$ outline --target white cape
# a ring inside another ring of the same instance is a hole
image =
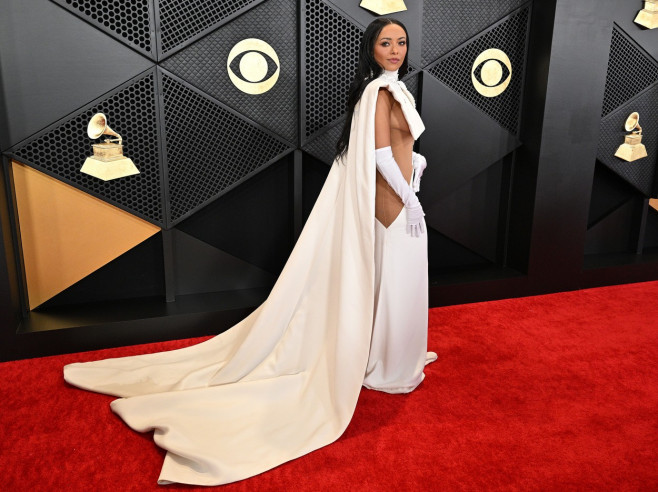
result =
[[[154,429],[154,441],[167,452],[158,483],[217,485],[247,478],[331,443],[341,436],[351,419],[364,378],[373,324],[375,169],[374,118],[378,88],[390,84],[379,77],[366,87],[352,120],[349,150],[342,162],[334,162],[322,190],[287,263],[267,300],[245,319],[227,331],[201,344],[173,351],[69,365],[64,368],[65,381],[80,388],[122,397],[112,402],[111,407],[132,429],[142,432]],[[424,130],[409,93],[392,83],[389,89],[400,102],[415,139]]]

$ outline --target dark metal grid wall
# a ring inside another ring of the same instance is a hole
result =
[[[30,138],[12,149],[15,157],[166,228],[192,213],[244,178],[294,147],[296,104],[284,105],[285,100],[294,100],[297,68],[294,46],[281,48],[282,80],[268,93],[257,96],[246,96],[226,82],[218,84],[218,72],[226,78],[223,61],[225,49],[251,29],[251,35],[275,39],[280,23],[272,26],[271,19],[283,15],[284,27],[291,27],[296,18],[295,0],[245,1],[217,1],[202,8],[202,3],[163,0],[155,3],[156,19],[161,26],[178,18],[176,41],[160,47],[163,51],[186,48],[162,64],[182,77],[165,75],[160,89],[154,90],[153,68],[144,80],[132,82],[134,87],[122,87],[43,132]],[[333,149],[344,113],[345,97],[356,62],[362,31],[358,25],[320,0],[304,0],[300,5],[303,21],[302,57],[306,64],[301,87],[306,96],[301,125],[310,145],[303,147],[329,164],[333,158]],[[90,151],[84,132],[85,122],[93,112],[101,110],[107,113],[114,128],[126,137],[126,152],[139,164],[141,175],[105,182],[79,173],[78,165]],[[471,59],[476,51],[495,45],[507,50],[512,55],[516,75],[522,71],[528,7],[497,23],[473,41],[435,64],[429,71],[454,87],[462,77],[453,69],[469,74]],[[495,112],[509,128],[518,112],[521,78],[517,76],[497,105],[487,98],[489,113]],[[104,31],[111,30],[100,14],[108,15],[108,7],[102,2],[71,2],[66,8],[99,23]],[[134,3],[124,22],[143,31],[148,30],[144,3]],[[474,103],[482,105],[485,98],[474,96],[474,90],[459,86],[459,90]],[[209,26],[217,29],[189,47],[184,44]],[[405,78],[410,90],[418,98],[418,76]],[[237,19],[218,29],[218,22],[228,19],[237,12],[242,13]],[[187,22],[199,28],[193,32],[185,28]],[[327,39],[339,42],[327,50]],[[71,141],[60,138],[67,133],[74,136]],[[126,28],[117,28],[111,32],[122,34]],[[273,135],[272,131],[285,137],[285,142]],[[52,152],[58,156],[53,159],[47,153]],[[283,103],[286,110],[276,111]]]
[[[483,111],[514,135],[518,134],[523,76],[525,69],[527,31],[529,19],[529,7],[524,7],[514,14],[501,21],[463,46],[439,60],[427,69],[428,73],[442,82]],[[480,53],[492,47],[498,48],[507,54],[512,66],[512,79],[504,92],[496,97],[485,97],[478,93],[471,82],[471,71],[473,62]]]
[[[654,188],[656,160],[658,149],[658,120],[654,117],[650,117],[658,106],[658,86],[654,85],[606,116],[601,121],[597,154],[598,160],[635,188],[646,197],[650,197],[655,193]],[[624,129],[624,123],[632,111],[638,111],[643,132],[642,142],[646,148],[648,156],[632,162],[622,160],[614,155],[617,149],[624,141],[624,136],[628,133]]]
[[[65,8],[100,29],[146,56],[154,60],[162,59],[194,41],[204,34],[248,8],[266,0],[76,0],[49,0]]]
[[[161,65],[186,81],[244,115],[283,137],[292,144],[297,142],[299,108],[297,95],[298,87],[297,4],[297,0],[270,0],[254,7],[234,20],[221,26],[211,33],[165,60]],[[251,34],[255,32],[260,39],[269,40],[279,59],[280,75],[274,87],[264,94],[252,95],[244,93],[233,85],[225,69],[228,53],[235,44]],[[271,22],[273,17],[277,19],[276,25]]]
[[[161,199],[161,178],[162,166],[158,143],[158,129],[153,68],[147,73],[116,89],[106,96],[84,107],[26,141],[10,149],[9,155],[53,176],[161,226],[164,218]],[[106,182],[80,172],[80,167],[90,153],[92,141],[88,138],[86,130],[90,117],[98,111],[108,115],[109,125],[124,138],[124,153],[136,163],[141,174]]]
[[[274,161],[289,149],[287,144],[247,121],[225,107],[170,75],[163,73],[164,112],[169,184],[170,209],[172,222],[176,223],[216,197],[223,191],[259,168]]]
[[[147,56],[151,56],[154,52],[154,36],[155,30],[150,28],[153,22],[153,0],[50,0],[69,10],[92,24]]]
[[[342,118],[338,120],[331,126],[327,128],[315,138],[310,141],[304,146],[304,150],[326,164],[331,164],[335,158],[336,150],[336,145],[341,133],[345,118]]]
[[[656,191],[654,187],[655,178],[656,154],[658,150],[658,120],[653,116],[658,102],[658,62],[651,57],[618,26],[614,25],[612,33],[606,78],[605,90],[597,153],[597,159],[616,174],[646,197],[652,196]],[[624,129],[625,120],[634,110],[640,113],[640,124],[643,130],[643,141],[649,156],[632,162],[627,162],[614,156],[616,150],[624,141],[624,137],[627,133]]]
[[[337,119],[345,112],[348,89],[357,65],[359,45],[362,37],[362,30],[354,23],[331,8],[320,0],[306,0],[305,11],[305,40],[304,44],[305,58],[304,78],[305,102],[303,125],[303,136],[308,138],[320,129]]]
[[[263,0],[218,0],[210,2],[206,0],[156,0],[158,5],[160,42],[159,46],[162,56],[166,56],[175,49],[182,46],[199,35],[217,25],[237,12]]]
[[[466,3],[462,0],[424,0],[422,28],[423,32],[422,55],[422,65],[426,66],[456,47],[465,42],[475,33],[485,29],[529,0],[470,0]]]
[[[648,55],[631,39],[623,32],[619,26],[615,25],[613,29],[611,42],[602,112],[602,116],[604,116],[631,99],[645,89],[658,81],[658,65],[655,60]]]

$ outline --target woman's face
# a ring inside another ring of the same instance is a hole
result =
[[[403,28],[396,24],[388,24],[382,28],[374,47],[374,57],[377,63],[385,70],[394,71],[398,70],[404,61],[407,51],[407,40],[405,32]]]

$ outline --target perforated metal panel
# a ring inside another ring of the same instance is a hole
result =
[[[616,25],[613,29],[606,80],[602,116],[606,115],[654,83],[658,80],[658,67],[655,60],[650,57],[619,29]]]
[[[159,7],[160,37],[160,52],[165,55],[194,37],[207,30],[240,10],[263,0],[157,0]]]
[[[233,113],[215,101],[163,71],[162,79],[168,168],[171,219],[175,223],[218,196],[226,189],[262,166],[277,158],[289,148],[286,144]]]
[[[429,64],[452,49],[456,47],[525,3],[530,3],[526,0],[471,0],[467,1],[459,0],[423,0],[423,31],[422,62],[424,66]]]
[[[298,117],[297,44],[297,15],[296,0],[271,0],[253,8],[236,19],[226,24],[163,62],[161,65],[188,82],[248,117],[280,135],[290,142],[296,142]],[[278,56],[281,70],[279,77],[274,87],[264,94],[253,95],[247,94],[236,88],[229,78],[226,67],[226,62],[229,52],[235,44],[247,36],[264,40],[272,46]],[[283,31],[287,36],[280,36]]]
[[[306,37],[305,50],[305,107],[304,136],[308,137],[318,130],[341,116],[345,112],[348,90],[357,66],[359,45],[362,37],[361,29],[320,0],[306,0],[305,19],[305,33]]]
[[[302,149],[328,165],[332,164],[336,153],[335,146],[340,136],[344,120],[343,117],[331,126],[319,134],[305,145]]]
[[[159,151],[154,82],[154,70],[150,69],[147,74],[113,91],[110,95],[83,108],[72,117],[61,121],[12,149],[10,154],[18,160],[30,165],[159,225],[163,222],[161,199],[161,168]],[[91,144],[95,142],[89,139],[86,131],[89,120],[97,112],[105,112],[110,127],[124,138],[124,154],[132,159],[141,173],[107,182],[79,172],[87,156],[92,155]]]
[[[404,77],[403,81],[408,91],[413,95],[416,102],[418,105],[419,97],[418,90],[419,72],[415,71],[412,67],[408,67],[410,68],[408,75]],[[420,111],[420,108],[416,108]]]
[[[147,55],[151,55],[154,50],[151,25],[152,19],[152,0],[51,0],[90,22],[94,25],[118,39]]]
[[[483,111],[505,128],[514,134],[518,134],[519,117],[523,75],[525,71],[526,40],[529,18],[529,8],[525,7],[449,55],[441,59],[428,69],[429,73]],[[480,53],[491,48],[496,48],[505,52],[511,61],[512,69],[512,79],[504,92],[496,97],[485,97],[479,94],[473,86],[471,78],[471,71],[473,63]]]
[[[625,104],[601,120],[597,156],[598,160],[647,197],[651,196],[653,189],[655,176],[656,158],[658,154],[658,119],[649,117],[643,119],[642,115],[651,115],[658,105],[658,84]],[[632,162],[627,162],[614,156],[617,149],[624,141],[624,137],[627,133],[624,129],[624,124],[629,114],[634,111],[638,111],[643,132],[642,142],[646,148],[648,156]]]

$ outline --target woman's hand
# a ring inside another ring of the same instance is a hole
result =
[[[425,232],[423,217],[425,215],[423,211],[422,207],[419,203],[417,206],[409,207],[405,207],[407,218],[407,233],[415,237],[419,237],[423,233]]]

